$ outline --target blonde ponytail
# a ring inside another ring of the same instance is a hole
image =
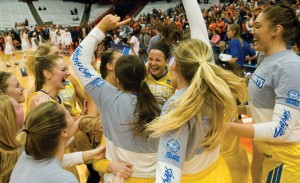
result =
[[[236,111],[236,99],[239,98],[242,102],[246,97],[246,83],[244,79],[238,77],[232,73],[221,68],[209,62],[211,59],[211,53],[205,43],[194,39],[183,41],[175,53],[175,59],[179,66],[182,74],[191,84],[183,95],[172,103],[168,111],[168,113],[155,119],[148,127],[148,130],[152,132],[150,137],[158,137],[170,131],[178,129],[184,126],[190,119],[195,117],[198,123],[202,123],[202,118],[206,117],[210,120],[211,127],[203,144],[198,144],[210,148],[214,148],[219,144],[223,134],[226,121],[229,121]],[[187,79],[192,76],[193,76],[191,80]]]

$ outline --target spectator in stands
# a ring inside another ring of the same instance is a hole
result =
[[[117,34],[114,34],[113,36],[113,40],[114,44],[119,44],[120,40]]]
[[[37,33],[35,32],[33,32],[31,40],[31,44],[33,49],[36,50],[38,47],[39,43],[37,39]]]
[[[81,40],[85,38],[89,32],[89,31],[86,25],[82,24],[82,26],[80,28],[79,32],[79,36]]]
[[[161,23],[157,23],[155,26],[155,31],[156,35],[151,38],[148,45],[147,51],[148,55],[152,47],[152,45],[160,41],[161,39],[161,34],[163,30],[163,24]]]
[[[18,23],[16,21],[14,27],[16,30],[18,27]]]
[[[131,47],[129,54],[130,55],[140,56],[139,55],[140,43],[138,38],[140,35],[140,31],[141,30],[137,29],[133,31],[133,34],[129,42],[129,46]]]
[[[79,44],[79,33],[78,28],[71,28],[70,34],[71,32],[72,42],[73,48],[75,51],[76,48]]]
[[[72,15],[76,14],[72,11],[74,10],[70,10],[71,15]],[[73,20],[74,22],[74,18],[73,16]]]
[[[43,10],[47,10],[45,6],[44,5]]]
[[[27,17],[26,19],[25,17],[24,26],[28,26],[29,25]]]
[[[78,15],[78,11],[76,7],[75,6],[74,11],[75,15]]]
[[[231,59],[227,61],[230,65],[234,73],[240,76],[242,76],[243,68],[245,61],[249,61],[255,59],[256,57],[256,52],[251,48],[249,44],[240,37],[240,32],[241,32],[239,24],[233,24],[228,27],[227,34],[229,39],[230,38],[231,40],[228,45],[228,47],[226,53],[231,55],[232,57]]]
[[[217,57],[220,53],[220,46],[219,46],[221,39],[219,33],[219,31],[218,30],[214,30],[213,33],[213,35],[211,39],[210,38],[210,43],[211,43],[215,59],[215,61]]]
[[[4,42],[4,37],[5,37],[3,32],[1,32],[0,35],[0,47],[1,47],[0,51],[4,51],[4,45],[5,47]]]
[[[145,51],[146,53],[148,46],[149,42],[151,38],[147,33],[146,28],[141,28],[141,33],[139,37],[140,45],[140,49],[141,47],[142,51]]]
[[[120,32],[120,36],[122,36],[122,42],[125,44],[127,44],[128,40],[128,37],[130,33],[130,28],[129,24],[127,24],[123,26],[122,32]]]

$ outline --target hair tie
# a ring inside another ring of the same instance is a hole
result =
[[[21,130],[26,133],[28,136],[29,133],[30,132],[26,129]]]

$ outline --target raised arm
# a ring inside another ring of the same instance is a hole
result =
[[[105,35],[106,31],[114,29],[118,27],[119,26],[126,24],[130,21],[130,19],[120,22],[120,17],[116,16],[114,16],[110,14],[111,15],[106,15],[79,45],[72,55],[71,60],[71,64],[73,67],[75,73],[79,80],[83,85],[85,87],[90,84],[96,84],[101,85],[101,81],[103,81],[103,80],[100,76],[95,70],[92,66],[91,63],[94,51],[97,46],[105,37]]]
[[[197,2],[197,0],[182,0],[183,4],[186,11],[187,17],[189,22],[191,33],[191,38],[198,39],[204,42],[210,47],[211,47],[208,35],[207,29],[202,13],[199,5]]]

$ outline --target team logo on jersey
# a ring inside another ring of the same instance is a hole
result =
[[[95,86],[99,88],[106,82],[101,78],[97,78],[91,82],[90,85]]]
[[[172,152],[175,153],[179,151],[180,147],[180,146],[178,141],[172,138],[172,139],[169,140],[167,144],[167,148]]]
[[[275,138],[285,135],[285,133],[287,129],[288,125],[289,127],[288,120],[292,119],[292,117],[290,113],[291,112],[285,109],[284,110],[284,111],[280,118],[279,124],[275,129],[275,131],[273,137]]]
[[[76,50],[75,50],[73,54],[72,61],[74,62],[74,66],[76,66],[79,71],[85,76],[83,77],[90,78],[94,75],[90,73],[89,69],[84,67],[79,58],[79,56],[82,56],[81,51],[82,53],[82,47],[83,46],[79,45]]]
[[[261,77],[260,77],[254,73],[253,73],[251,78],[256,85],[261,89],[264,85],[265,83],[265,79]]]
[[[168,168],[165,166],[164,178],[163,176],[162,179],[163,183],[171,183],[174,179],[174,177],[173,172],[171,168]]]
[[[180,149],[180,145],[178,141],[172,138],[173,139],[170,139],[167,143],[166,148],[167,146],[168,152],[166,154],[166,158],[172,159],[173,160],[177,162],[179,162],[180,158],[177,154],[177,153]]]
[[[170,78],[169,80],[168,78],[166,81],[167,84],[170,84],[171,82]]]
[[[299,101],[296,101],[299,99],[300,95],[298,91],[296,90],[289,90],[287,95],[288,97],[285,102],[288,104],[294,105],[295,106],[299,106]]]

